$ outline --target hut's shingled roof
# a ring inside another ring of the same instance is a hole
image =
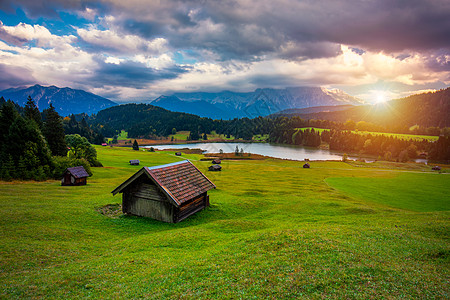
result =
[[[66,172],[68,172],[74,176],[74,177],[78,179],[80,178],[89,177],[89,175],[86,170],[85,170],[83,166],[76,166],[78,167],[74,167],[68,168],[67,167]]]
[[[120,192],[133,181],[142,175],[143,171],[154,180],[157,185],[164,191],[166,195],[179,205],[211,189],[215,188],[215,185],[199,170],[189,161],[185,160],[180,162],[152,167],[145,167],[143,168],[118,187],[112,192],[114,195]]]
[[[176,202],[180,204],[193,198],[211,189],[215,188],[214,184],[188,160],[171,164],[153,167],[149,168],[145,167],[147,171],[158,183],[165,191],[169,193]]]

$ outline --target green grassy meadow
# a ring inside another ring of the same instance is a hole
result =
[[[418,135],[408,134],[385,133],[381,132],[375,132],[363,131],[353,130],[355,131],[350,131],[355,134],[368,135],[368,134],[375,135],[382,135],[384,136],[397,138],[407,140],[414,140],[421,141],[419,140],[437,141],[439,137],[439,136]],[[330,129],[317,128],[313,127],[306,127],[302,128],[297,128],[297,130],[301,130],[303,131],[307,129],[313,129],[317,132],[321,133],[324,131],[329,131]]]
[[[363,135],[369,135],[367,134],[376,135],[382,135],[384,136],[397,138],[407,140],[414,140],[419,141],[421,140],[436,141],[440,138],[438,136],[418,135],[408,134],[385,133],[381,132],[358,131],[352,131],[352,133],[355,133]]]
[[[0,298],[73,298],[230,299],[283,299],[302,298],[371,299],[375,298],[448,299],[450,290],[450,216],[449,175],[430,172],[428,168],[393,168],[363,167],[341,162],[310,162],[312,169],[302,169],[302,162],[273,159],[258,161],[222,161],[223,172],[207,172],[208,162],[199,160],[201,156],[192,154],[177,157],[171,152],[147,152],[118,147],[97,147],[98,157],[105,167],[92,169],[93,173],[85,187],[61,187],[59,181],[31,182],[0,182]],[[121,195],[112,196],[111,191],[140,168],[173,162],[188,158],[216,184],[218,189],[209,191],[211,206],[178,224],[168,224],[150,219],[131,216],[101,214],[98,210],[106,205],[121,203]],[[129,159],[139,159],[142,166],[129,166]]]
[[[315,132],[323,133],[321,132],[326,131],[330,131],[330,129],[319,128],[311,127],[304,127],[300,128],[296,128],[298,133],[299,130],[304,131],[307,129],[312,130],[313,128]]]

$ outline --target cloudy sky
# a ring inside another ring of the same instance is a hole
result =
[[[375,101],[381,97],[395,98],[420,91],[445,88],[450,85],[450,0],[316,0],[202,1],[101,0],[0,0],[0,89],[38,84],[83,89],[119,102],[131,102],[151,100],[162,94],[168,95],[181,91],[251,91],[259,87],[320,86],[339,89],[368,101]]]

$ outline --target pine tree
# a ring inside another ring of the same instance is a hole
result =
[[[29,97],[28,95],[27,102],[24,107],[24,116],[29,119],[35,121],[39,128],[40,129],[42,130],[43,126],[41,115],[41,114],[30,95]]]
[[[43,127],[43,133],[46,139],[50,149],[52,155],[57,156],[66,156],[67,152],[67,145],[65,140],[65,136],[62,119],[53,106],[50,103],[50,107],[44,111],[45,117],[46,115],[46,120]]]
[[[13,102],[12,101],[8,101],[1,106],[0,115],[0,148],[5,142],[5,138],[8,133],[9,129],[9,128],[14,121],[15,121],[18,116],[17,110],[16,110]]]
[[[137,141],[135,138],[132,148],[134,149],[132,150],[137,150],[138,151],[139,150],[139,146]]]

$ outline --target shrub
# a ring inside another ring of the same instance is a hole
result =
[[[73,158],[56,156],[57,157],[53,157],[53,161],[55,166],[53,173],[53,178],[57,179],[61,179],[61,177],[63,173],[66,169],[70,167],[83,166],[87,173],[92,177],[92,173],[89,162],[85,159],[77,159]]]
[[[408,155],[408,151],[406,150],[404,150],[400,152],[399,157],[400,158],[398,158],[400,162],[407,162],[409,159]]]

